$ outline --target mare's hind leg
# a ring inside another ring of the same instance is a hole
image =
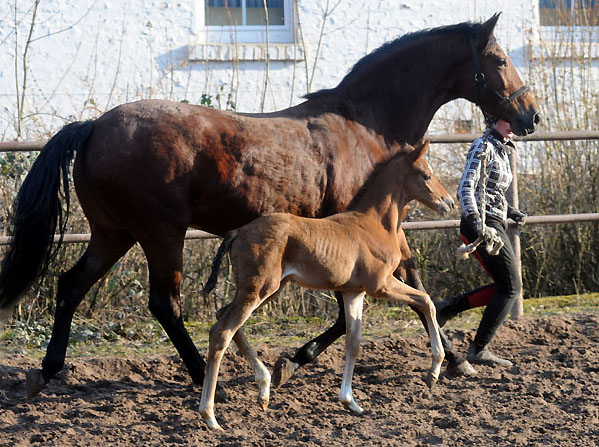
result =
[[[141,242],[142,247],[148,261],[150,287],[149,308],[151,312],[160,323],[182,359],[191,377],[194,384],[201,384],[204,378],[205,363],[184,326],[180,296],[180,286],[182,279],[183,257],[183,248],[185,231],[177,232],[171,232],[171,237],[167,236],[167,230],[163,229],[164,233]]]
[[[428,330],[431,344],[432,360],[432,366],[426,381],[430,388],[438,379],[441,367],[444,357],[444,353],[439,332],[439,328],[436,319],[436,311],[433,303],[428,294],[413,288],[403,283],[393,276],[389,276],[384,287],[368,294],[376,298],[406,303],[415,307],[423,314],[426,320],[426,326]]]
[[[314,361],[316,357],[346,332],[346,322],[343,295],[337,291],[335,295],[339,308],[338,317],[334,324],[322,334],[308,342],[296,351],[296,353],[292,359],[282,356],[277,361],[273,369],[273,384],[275,388],[280,386],[287,382],[298,368],[306,364]]]
[[[41,391],[52,377],[61,370],[64,364],[72,319],[75,311],[87,292],[134,243],[134,239],[127,232],[110,230],[92,225],[91,240],[84,254],[75,265],[67,272],[61,275],[58,281],[58,288],[56,300],[56,307],[52,333],[46,354],[43,360],[41,370],[33,370],[27,373],[27,397],[32,397]]]
[[[340,402],[353,413],[357,415],[362,414],[363,410],[354,400],[352,390],[352,380],[355,363],[358,355],[361,338],[361,327],[364,293],[354,293],[344,292],[343,297],[345,311],[346,329],[346,360],[340,392]]]

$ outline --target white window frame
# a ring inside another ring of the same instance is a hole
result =
[[[206,0],[196,0],[196,30],[200,41],[208,43],[223,44],[252,43],[265,43],[266,26],[209,26],[205,25],[205,14]],[[294,0],[284,0],[284,25],[268,25],[269,43],[295,43],[295,36],[294,17],[292,4]]]
[[[540,1],[537,1],[537,6],[539,9],[539,21],[540,37],[544,40],[549,41],[553,41],[557,35],[571,35],[575,41],[580,41],[589,38],[594,41],[599,41],[599,26],[569,25],[544,25],[540,23],[541,9]],[[571,5],[571,13],[574,14],[576,0],[572,0]]]

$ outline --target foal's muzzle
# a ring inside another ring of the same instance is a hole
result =
[[[451,197],[447,197],[443,199],[443,200],[439,205],[439,212],[442,214],[446,214],[454,210],[455,209],[455,205],[454,201]]]

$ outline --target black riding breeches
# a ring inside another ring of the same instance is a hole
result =
[[[506,230],[508,225],[503,221],[492,216],[486,216],[486,225],[495,229],[504,244],[499,253],[494,256],[487,253],[484,243],[479,245],[475,253],[476,258],[493,279],[495,292],[489,301],[482,317],[474,342],[481,347],[490,343],[499,327],[505,319],[516,298],[521,292],[522,284],[515,255]],[[477,237],[476,233],[463,216],[460,225],[460,234],[468,243],[474,241]]]

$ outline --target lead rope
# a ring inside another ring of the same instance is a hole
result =
[[[467,259],[471,253],[475,251],[480,244],[486,240],[486,249],[489,254],[493,255],[497,255],[503,246],[503,241],[499,238],[495,229],[491,227],[487,228],[486,223],[486,186],[488,178],[487,168],[487,144],[491,129],[487,128],[483,134],[482,138],[481,165],[481,179],[479,183],[481,222],[481,235],[473,242],[467,245],[463,243],[458,248],[456,253],[457,259]],[[484,236],[485,234],[489,236],[486,239]]]

